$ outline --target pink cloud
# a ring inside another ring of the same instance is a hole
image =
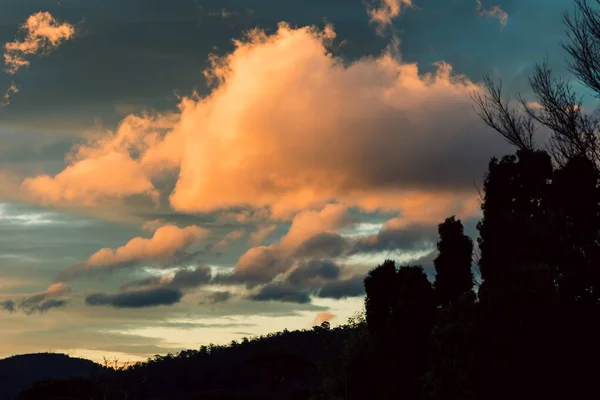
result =
[[[59,274],[58,280],[63,281],[84,272],[108,271],[137,262],[153,262],[166,264],[179,254],[205,238],[208,234],[207,230],[194,225],[182,228],[172,225],[165,225],[157,229],[151,238],[136,237],[130,240],[125,244],[115,249],[105,248],[99,250],[89,257],[87,261],[63,269]]]
[[[304,241],[318,234],[326,232],[335,232],[349,225],[351,221],[348,215],[348,211],[345,206],[337,204],[328,204],[320,210],[306,210],[297,214],[293,219],[287,234],[281,238],[279,242],[268,246],[258,246],[251,248],[242,255],[232,273],[236,279],[250,283],[270,280],[279,274],[284,273],[292,269],[295,265],[291,257]]]
[[[106,198],[144,194],[156,200],[160,192],[151,182],[167,170],[178,172],[175,188],[169,197],[171,208],[181,212],[211,212],[239,207],[268,211],[271,219],[290,219],[301,210],[319,208],[335,199],[346,206],[374,210],[402,210],[425,200],[433,210],[441,202],[471,202],[476,196],[470,173],[478,168],[482,170],[501,141],[483,132],[483,125],[472,110],[471,93],[482,88],[464,77],[453,74],[450,64],[438,63],[435,73],[422,74],[416,65],[402,62],[390,52],[348,64],[330,54],[327,49],[335,34],[331,25],[322,30],[312,27],[294,28],[281,23],[278,31],[271,35],[253,29],[244,40],[238,40],[234,51],[221,58],[213,57],[213,68],[207,73],[216,84],[209,96],[183,98],[178,115],[160,116],[128,116],[118,129],[75,149],[66,169],[55,176],[42,176],[26,180],[21,188],[27,197],[49,204],[62,203],[96,205]],[[241,213],[236,218],[251,218]]]
[[[174,256],[177,251],[185,250],[207,236],[207,230],[196,226],[190,226],[183,229],[173,225],[168,225],[158,228],[152,237],[148,239],[139,237],[132,239],[124,245],[115,250],[106,248],[102,249],[95,253],[88,259],[87,264],[92,267],[98,267],[115,265],[134,261],[153,260],[161,260]]]

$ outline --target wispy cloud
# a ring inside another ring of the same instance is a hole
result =
[[[212,17],[230,18],[239,15],[239,13],[235,12],[229,11],[225,8],[220,9],[222,10],[210,12],[207,14]]]
[[[378,0],[377,6],[368,6],[367,10],[371,23],[375,24],[377,28],[377,32],[381,34],[392,25],[392,21],[406,8],[413,7],[412,0]]]
[[[61,43],[74,37],[75,31],[73,25],[65,22],[58,22],[49,12],[39,12],[30,16],[20,29],[24,37],[5,44],[5,49],[4,58],[6,71],[10,74],[14,74],[24,67],[28,67],[30,63],[27,59],[27,56],[38,54],[48,54],[57,48]]]
[[[478,15],[496,18],[499,20],[501,27],[501,31],[505,27],[508,21],[509,15],[507,12],[502,9],[500,5],[496,5],[486,9],[483,5],[481,0],[476,0],[477,6]]]
[[[0,107],[4,107],[9,105],[11,100],[11,97],[20,91],[14,82],[12,82],[12,83],[9,87],[5,92],[0,101]]]

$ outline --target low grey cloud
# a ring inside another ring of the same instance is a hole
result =
[[[70,288],[65,283],[56,283],[51,285],[44,291],[40,292],[16,299],[11,299],[5,300],[0,303],[1,308],[12,313],[19,311],[29,315],[36,313],[43,314],[52,309],[65,307],[68,303],[68,300],[64,297],[70,292]]]
[[[347,244],[347,240],[337,233],[325,232],[309,238],[300,245],[296,252],[296,256],[301,257],[313,257],[334,258],[341,255],[344,251]]]
[[[40,303],[31,305],[27,308],[25,310],[26,313],[31,314],[37,312],[42,314],[52,309],[65,307],[68,303],[68,301],[63,299],[50,299]]]
[[[209,303],[214,304],[222,303],[228,301],[232,296],[230,292],[226,291],[216,291],[207,296],[206,295],[206,299]]]
[[[360,296],[364,294],[363,284],[364,274],[347,271],[331,260],[311,260],[307,262],[300,262],[289,274],[284,280],[269,283],[263,286],[255,293],[249,296],[252,301],[276,301],[296,303],[309,303],[312,296],[337,299]]]
[[[318,297],[323,298],[341,299],[351,297],[364,296],[364,275],[357,275],[350,278],[328,282],[324,284],[317,294]]]
[[[262,287],[259,292],[251,296],[250,299],[257,301],[276,301],[296,303],[309,303],[311,300],[309,291],[301,289],[298,287],[287,282],[270,283]]]
[[[312,280],[321,279],[329,280],[338,278],[340,274],[340,267],[330,260],[312,260],[310,261],[300,263],[298,267],[291,272],[287,279],[288,282],[295,285],[301,285]]]
[[[192,288],[198,287],[209,283],[211,279],[211,268],[205,265],[202,265],[190,270],[188,269],[182,269],[177,271],[172,279],[169,283],[169,286],[176,287],[181,289]]]
[[[5,311],[14,312],[16,311],[17,306],[13,300],[12,300],[1,301],[0,305]]]
[[[193,289],[210,283],[212,277],[210,267],[205,265],[201,265],[191,269],[185,268],[177,270],[173,276],[152,276],[140,279],[121,285],[119,292],[113,293],[92,293],[86,297],[86,304],[92,306],[111,306],[115,308],[139,308],[154,307],[164,305],[172,305],[180,302],[184,295],[184,291],[188,289]]]
[[[179,302],[183,296],[183,292],[178,289],[162,287],[153,288],[131,291],[120,292],[115,294],[99,293],[94,293],[87,296],[85,300],[87,305],[94,306],[110,306],[116,308],[138,308],[153,307],[165,305],[171,305]]]
[[[397,228],[391,227],[383,227],[376,235],[359,238],[352,243],[350,251],[351,254],[370,253],[385,251],[404,250],[421,250],[429,248],[435,243],[437,236],[437,225],[413,225],[411,226]]]
[[[248,297],[252,300],[257,301],[277,301],[295,303],[309,303],[311,300],[311,296],[322,298],[341,299],[352,297],[364,296],[364,274],[357,274],[348,278],[340,279],[328,279],[312,280],[308,282],[299,282],[293,283],[288,280],[270,283],[261,287],[258,292]]]

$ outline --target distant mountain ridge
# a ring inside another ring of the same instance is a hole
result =
[[[30,387],[36,382],[43,380],[78,378],[91,378],[93,374],[102,370],[102,366],[90,360],[71,357],[65,354],[53,353],[39,353],[35,354],[30,354],[18,355],[3,359],[0,359],[0,399],[5,400],[10,400],[15,398],[21,391]]]

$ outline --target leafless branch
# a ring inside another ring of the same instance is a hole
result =
[[[521,113],[511,105],[511,100],[510,96],[504,97],[502,91],[502,82],[495,84],[489,76],[485,76],[484,81],[487,90],[486,94],[474,93],[472,97],[475,103],[475,111],[484,122],[499,133],[511,144],[520,149],[524,149],[533,150],[535,146],[533,138],[535,127],[532,119],[526,114]]]

